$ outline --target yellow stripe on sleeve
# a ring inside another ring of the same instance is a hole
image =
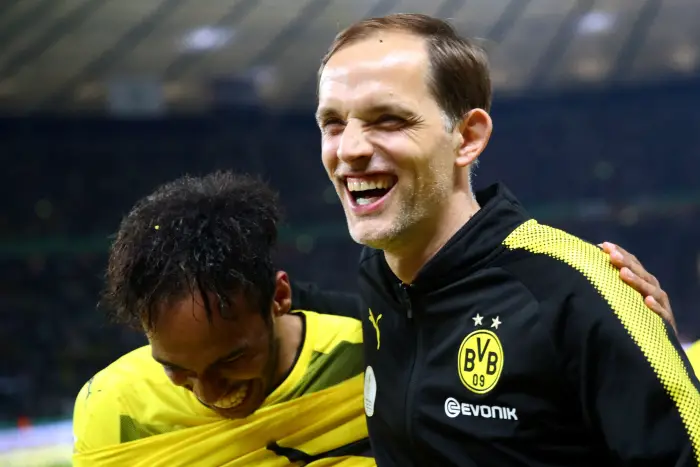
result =
[[[696,458],[700,463],[700,394],[695,387],[677,350],[668,338],[661,318],[646,307],[640,294],[620,280],[618,272],[610,263],[607,255],[598,248],[560,230],[539,224],[534,220],[529,220],[514,230],[504,242],[505,246],[511,249],[521,249],[536,254],[547,255],[567,264],[581,273],[607,302],[628,333],[641,350],[667,392],[677,407],[692,444]]]

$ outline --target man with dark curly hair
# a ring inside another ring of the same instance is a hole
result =
[[[291,309],[292,292],[287,274],[274,267],[272,255],[277,238],[278,208],[276,194],[258,180],[229,173],[218,173],[199,178],[185,177],[165,185],[138,202],[122,222],[109,256],[104,303],[118,321],[145,331],[149,345],[129,353],[97,374],[82,390],[75,404],[76,465],[169,465],[279,465],[281,456],[291,461],[347,461],[357,466],[372,465],[362,405],[362,332],[359,320]]]

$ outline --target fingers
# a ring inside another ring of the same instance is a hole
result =
[[[674,316],[670,308],[664,307],[655,300],[653,296],[647,296],[644,301],[646,306],[657,314],[664,320],[670,324],[676,334],[678,333],[675,321]]]
[[[622,266],[620,270],[620,278],[638,292],[644,297],[644,304],[650,309],[664,320],[670,324],[676,334],[678,334],[678,330],[676,327],[676,323],[668,296],[664,291],[656,280],[652,281],[635,274],[633,270],[626,266]],[[623,257],[623,263],[630,260],[630,256]],[[611,253],[611,261],[614,261],[613,256]]]
[[[641,277],[637,275],[629,268],[625,266],[620,269],[620,276],[622,280],[631,286],[644,297],[651,296],[656,299],[655,295],[660,295],[659,291],[660,289],[655,285],[645,280]]]
[[[670,311],[671,309],[670,301],[666,292],[662,289],[658,281],[652,282],[635,274],[632,270],[624,266],[620,271],[620,276],[622,280],[631,286],[646,298],[651,298],[665,309]]]
[[[612,264],[619,269],[626,267],[630,269],[632,273],[656,287],[660,287],[660,284],[656,277],[647,272],[639,260],[633,255],[620,246],[607,242],[603,243],[603,249],[609,254]]]
[[[645,305],[670,324],[677,334],[676,325],[671,306],[668,296],[661,286],[658,280],[652,275],[648,273],[636,257],[617,245],[606,242],[600,246],[609,254],[611,263],[620,270],[620,276],[622,280],[632,287],[644,297]]]
[[[661,286],[658,280],[645,269],[637,258],[623,248],[609,242],[605,242],[599,246],[609,255],[611,263],[620,270],[620,277],[644,297],[644,301],[647,307],[653,311],[663,319],[668,322],[677,334],[677,328],[668,296]]]

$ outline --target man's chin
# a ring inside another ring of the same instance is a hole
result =
[[[223,408],[214,406],[210,406],[211,409],[224,418],[233,419],[238,419],[245,418],[253,414],[257,410],[258,410],[264,401],[253,395],[249,397],[238,406],[230,408]]]
[[[383,228],[378,219],[368,219],[354,222],[350,229],[350,235],[356,243],[375,249],[384,250],[390,247],[392,243],[393,237],[391,229]]]
[[[259,407],[241,408],[238,407],[229,409],[225,409],[214,407],[211,409],[220,416],[224,418],[231,419],[240,419],[245,418],[253,414]]]

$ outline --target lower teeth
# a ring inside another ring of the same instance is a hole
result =
[[[357,198],[356,203],[361,206],[367,205],[379,199],[380,198],[374,197],[371,197],[367,198]]]

